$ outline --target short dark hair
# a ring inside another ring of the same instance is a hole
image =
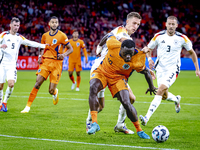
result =
[[[58,17],[54,16],[52,16],[49,21],[52,19],[58,19]]]
[[[139,19],[142,19],[141,15],[137,12],[131,12],[127,15],[127,19],[129,19],[135,17]]]
[[[127,39],[128,40],[124,40],[121,45],[122,48],[126,47],[129,48],[133,48],[134,47],[135,49],[135,42],[133,40]]]
[[[80,32],[76,29],[75,30],[74,28],[73,33],[75,32],[79,32],[78,33]]]
[[[20,22],[19,18],[15,17],[14,17],[11,19],[11,23],[16,22]]]

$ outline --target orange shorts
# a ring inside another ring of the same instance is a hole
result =
[[[68,69],[68,71],[74,71],[75,68],[76,72],[82,71],[82,67],[81,62],[69,62]]]
[[[49,78],[51,83],[58,84],[59,81],[61,76],[62,70],[62,62],[61,60],[47,59],[43,59],[43,63],[39,66],[39,68],[36,73],[36,75],[40,75],[43,76],[46,80],[50,74],[50,78]]]
[[[94,70],[91,75],[90,80],[96,78],[100,80],[104,88],[105,88],[107,85],[113,97],[115,97],[115,96],[119,91],[124,90],[128,90],[127,79],[125,76],[119,75],[112,75],[112,78],[109,77],[109,78],[105,76],[105,74],[101,71],[98,69],[96,70]]]

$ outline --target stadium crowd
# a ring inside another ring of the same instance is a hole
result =
[[[101,0],[91,0],[79,1],[75,0],[69,1],[57,2],[54,0],[50,1],[40,0],[34,0],[28,1],[22,0],[10,1],[2,0],[0,3],[0,30],[1,32],[9,30],[9,24],[12,17],[14,16],[19,18],[21,22],[21,26],[19,32],[28,39],[40,42],[42,34],[49,30],[48,21],[51,15],[54,15],[60,18],[60,30],[66,33],[66,34],[70,39],[74,29],[78,29],[80,33],[80,37],[86,44],[87,51],[90,56],[95,56],[95,49],[101,38],[108,32],[114,28],[125,23],[127,14],[132,11],[139,12],[143,17],[140,27],[133,37],[136,43],[138,48],[144,47],[154,35],[157,32],[165,29],[165,23],[166,19],[169,15],[173,15],[177,17],[179,21],[178,31],[188,36],[193,43],[194,49],[200,58],[200,12],[193,0],[189,1],[183,0],[174,0],[156,1],[156,2],[144,0],[126,0],[122,1],[118,0],[113,1],[109,0],[105,1]],[[38,50],[34,48],[26,47],[21,46],[19,55],[26,56],[38,56]],[[181,57],[188,57],[189,55],[183,49]],[[156,51],[154,51],[153,56],[154,58],[156,55]]]

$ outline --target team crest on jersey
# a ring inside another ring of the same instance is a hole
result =
[[[77,41],[76,46],[79,47],[80,45],[79,41],[78,43]]]
[[[53,39],[52,43],[55,44],[57,43],[57,39]]]
[[[131,67],[127,64],[124,64],[123,67],[123,69],[127,70]]]

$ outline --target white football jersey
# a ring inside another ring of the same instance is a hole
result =
[[[117,40],[120,40],[122,38],[131,39],[132,41],[132,39],[128,34],[128,33],[127,29],[123,26],[119,26],[117,27],[110,32],[115,36]],[[101,53],[101,57],[105,58],[106,55],[108,51],[108,49],[106,45],[107,44],[103,45],[103,48]]]
[[[172,37],[168,35],[166,30],[165,30],[158,33],[153,37],[148,45],[148,48],[153,49],[157,46],[157,59],[155,63],[155,67],[156,71],[160,72],[175,69],[179,68],[178,69],[179,71],[181,64],[180,59],[180,55],[183,47],[188,51],[192,49],[192,44],[191,42],[186,35],[176,32],[175,33]]]
[[[117,27],[111,31],[118,41],[119,40],[122,38],[131,39],[132,41],[132,39],[128,34],[128,33],[127,29],[123,26],[118,26],[120,27]],[[98,67],[105,57],[108,52],[108,49],[106,44],[105,43],[102,47],[101,56],[99,58],[95,59],[95,63],[93,65],[91,69],[91,72]]]
[[[10,34],[10,32],[9,31],[5,31],[0,34],[0,45],[5,44],[7,45],[7,48],[5,49],[1,48],[0,51],[0,65],[16,65],[17,60],[20,46],[21,44],[33,47],[45,48],[45,44],[42,44],[37,42],[31,41],[27,39],[18,33],[17,33],[14,35]]]

